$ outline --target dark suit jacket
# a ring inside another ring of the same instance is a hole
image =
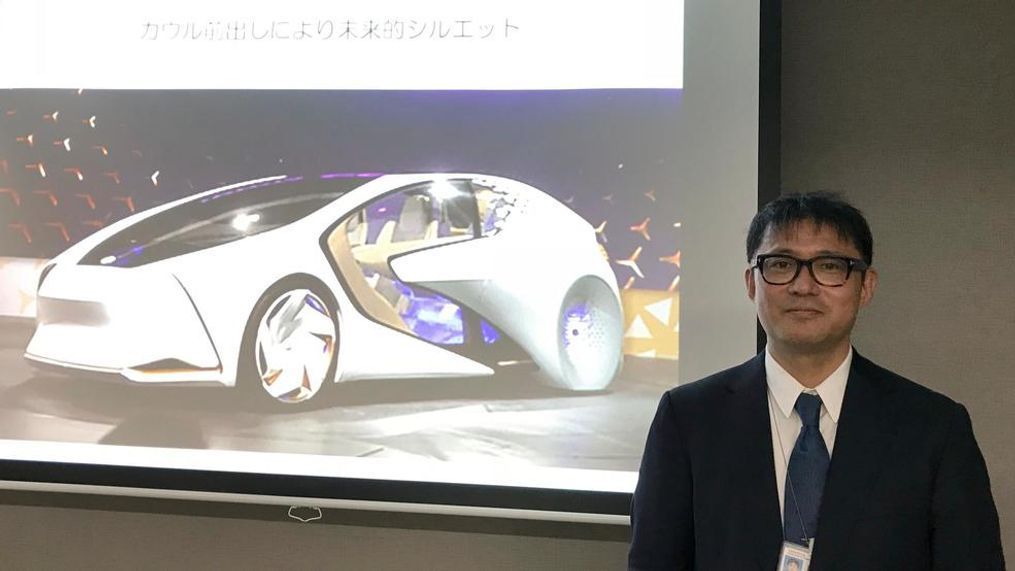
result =
[[[810,570],[1004,569],[998,519],[984,462],[974,438],[969,417],[963,406],[878,366],[854,352],[820,511]],[[775,476],[763,352],[745,364],[671,390],[663,396],[649,433],[632,506],[632,541],[628,560],[631,569],[775,570],[782,543],[782,528]]]

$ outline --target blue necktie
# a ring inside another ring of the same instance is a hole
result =
[[[788,466],[784,502],[784,531],[786,540],[807,546],[807,540],[816,536],[819,509],[829,462],[829,454],[819,429],[819,421],[821,406],[820,396],[805,393],[801,393],[794,407],[802,421],[802,428],[790,457]]]

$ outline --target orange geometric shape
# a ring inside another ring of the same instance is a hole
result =
[[[46,178],[47,174],[43,162],[27,164],[26,163],[25,168],[29,170],[34,170],[38,172],[41,177]]]
[[[29,147],[34,147],[34,134],[31,133],[24,136],[16,138],[16,142],[26,143]]]
[[[648,230],[648,225],[651,219],[647,217],[641,223],[631,226],[630,229],[633,232],[641,234],[645,238],[646,242],[651,240]]]
[[[84,193],[78,193],[73,196],[81,198],[84,200],[91,210],[95,210],[96,209],[94,198],[90,194]]]
[[[667,290],[667,291],[672,292],[676,292],[679,285],[680,280],[680,276],[679,274],[675,276],[675,277],[671,282]]]
[[[661,257],[658,259],[662,262],[669,263],[674,265],[679,268],[681,265],[681,251],[677,250],[675,253],[669,256]]]
[[[118,202],[123,202],[132,214],[135,211],[134,203],[132,197],[128,196],[122,197],[124,196],[115,196],[111,199]]]
[[[55,123],[58,121],[58,116],[59,118],[60,111],[55,111],[49,114],[44,114],[43,119],[45,120],[49,120]]]
[[[80,168],[74,167],[68,167],[63,169],[66,172],[76,177],[79,182],[83,180],[83,176],[82,172]]]
[[[108,172],[103,172],[102,174],[112,179],[118,186],[121,182],[120,176],[118,171],[110,171]]]
[[[8,188],[0,188],[0,195],[8,195],[13,202],[16,207],[20,207],[21,203],[20,196],[16,190]]]
[[[679,356],[679,293],[651,290],[627,289],[622,292],[625,337],[623,343],[624,353],[628,355],[649,356],[653,358],[677,360]]]
[[[24,239],[27,244],[32,244],[32,237],[30,232],[25,224],[17,223],[13,224],[8,224],[9,228],[18,232],[19,232]]]
[[[70,238],[66,228],[64,224],[59,222],[46,222],[45,224],[46,226],[56,228],[60,233],[65,242],[70,242]]]
[[[36,190],[31,193],[40,195],[48,199],[52,206],[58,206],[58,199],[52,191],[42,190]]]

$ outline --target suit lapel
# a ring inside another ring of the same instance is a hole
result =
[[[835,442],[819,515],[819,521],[812,566],[823,569],[829,568],[832,562],[845,560],[845,554],[852,548],[849,544],[849,536],[853,526],[864,505],[864,500],[885,461],[884,455],[888,452],[895,429],[891,422],[888,394],[891,390],[877,379],[871,363],[855,352],[845,393]]]
[[[746,540],[754,543],[754,549],[760,568],[767,570],[775,567],[782,538],[782,528],[775,474],[764,357],[762,353],[744,365],[743,374],[736,375],[727,386],[732,393],[731,408],[729,418],[735,444],[730,450],[729,465],[738,471],[738,494],[742,494],[744,513],[732,515],[748,523],[750,536]]]

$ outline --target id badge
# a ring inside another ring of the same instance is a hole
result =
[[[784,541],[779,557],[779,561],[777,571],[808,571],[811,553],[810,548],[793,543]]]

